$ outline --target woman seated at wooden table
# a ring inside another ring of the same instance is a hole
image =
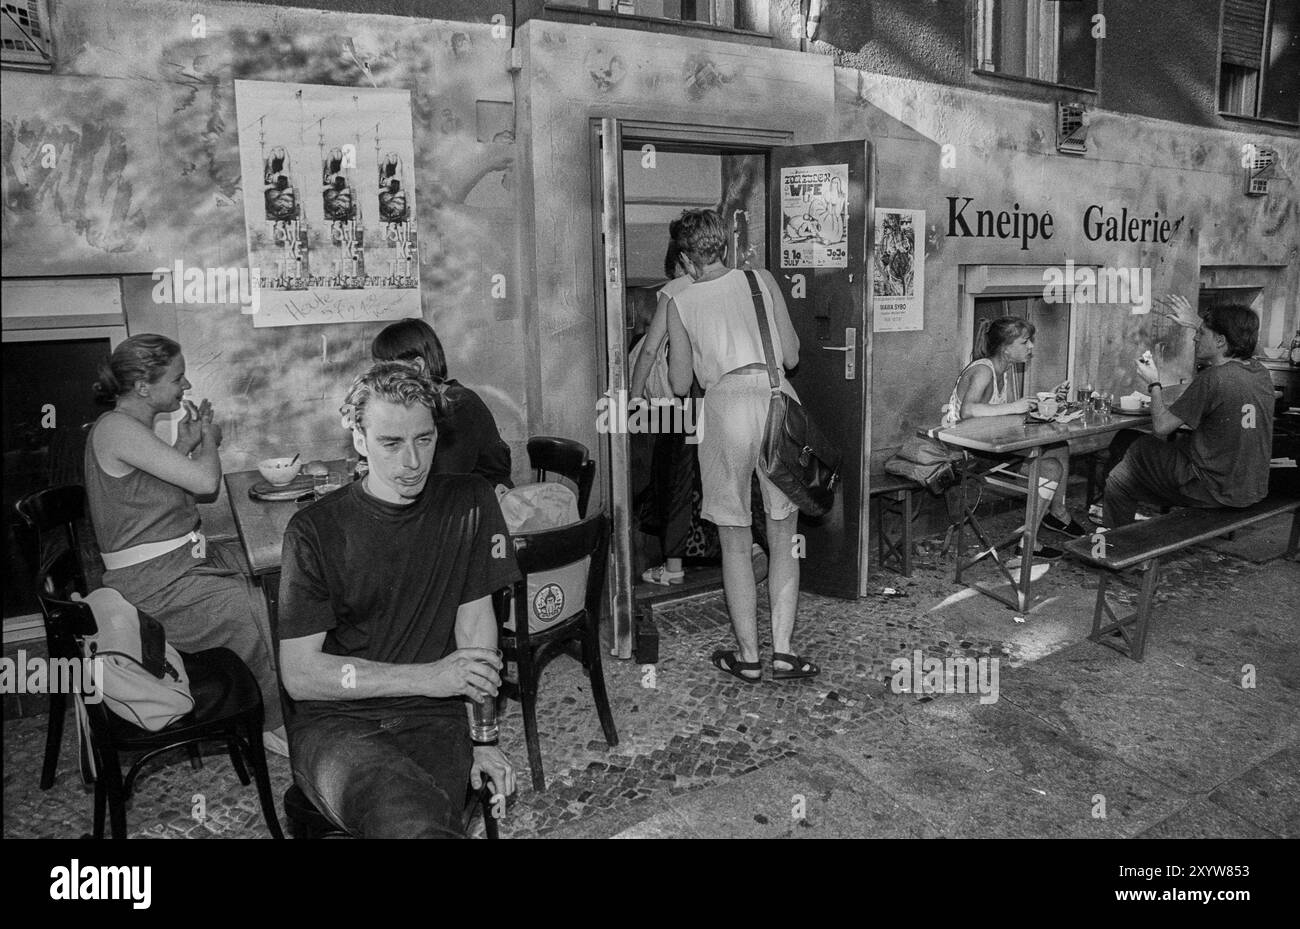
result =
[[[484,477],[500,492],[512,488],[510,448],[501,437],[493,415],[483,400],[474,391],[447,377],[448,371],[444,350],[434,330],[422,319],[411,318],[390,324],[383,329],[371,344],[374,361],[402,361],[419,363],[435,383],[446,384],[447,417],[438,422],[438,435],[431,473],[440,474],[476,473]]]
[[[263,595],[246,574],[237,543],[208,542],[202,534],[195,496],[214,496],[220,488],[222,468],[218,453],[222,432],[206,399],[197,407],[183,396],[192,386],[185,376],[185,359],[177,342],[157,334],[138,334],[121,342],[100,370],[96,391],[115,406],[96,420],[88,438],[85,456],[85,485],[92,524],[106,568],[102,584],[118,591],[128,602],[161,622],[169,642],[184,653],[225,646],[244,660],[258,682],[264,705],[264,743],[269,751],[288,755],[267,611]],[[178,425],[175,445],[167,445],[153,431],[155,417],[183,408],[188,412]]]
[[[1010,373],[1012,364],[1026,364],[1032,356],[1035,327],[1025,319],[1009,316],[981,322],[975,338],[974,358],[959,375],[948,403],[944,408],[943,426],[952,426],[963,420],[978,417],[1024,414],[1036,408],[1036,401],[1029,398],[1013,398],[1016,388]],[[1070,514],[1066,504],[1069,451],[1067,444],[1044,447],[1040,462],[1040,498],[1050,498],[1049,509],[1039,518],[1041,526],[1068,537],[1081,537],[1089,531]],[[1035,550],[1035,557],[1046,560],[1059,559],[1064,553],[1059,549],[1039,543]]]

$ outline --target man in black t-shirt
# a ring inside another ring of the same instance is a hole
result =
[[[1148,353],[1137,361],[1138,373],[1150,386],[1153,435],[1138,439],[1106,478],[1103,521],[1108,529],[1132,523],[1137,503],[1208,508],[1249,506],[1267,496],[1272,442],[1274,391],[1268,371],[1254,358],[1260,319],[1245,306],[1223,306],[1210,309],[1195,332],[1196,361],[1206,365],[1173,404],[1166,406],[1158,372]],[[1190,310],[1186,300],[1176,298],[1173,305]],[[1191,432],[1177,432],[1185,425]]]
[[[363,837],[461,836],[467,783],[479,788],[485,775],[500,795],[514,791],[515,773],[498,747],[471,745],[464,696],[478,702],[496,698],[501,665],[491,594],[520,577],[492,486],[476,475],[430,475],[437,434],[434,410],[443,401],[436,387],[419,372],[402,363],[378,363],[354,382],[345,405],[357,450],[370,459],[369,475],[297,512],[287,527],[283,549],[279,628],[282,680],[296,707],[287,725],[294,778],[322,812],[352,834]]]

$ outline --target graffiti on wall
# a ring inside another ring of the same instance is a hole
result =
[[[144,202],[155,195],[148,189],[165,177],[157,153],[147,154],[129,144],[134,128],[148,124],[154,115],[147,106],[126,106],[119,100],[106,100],[88,79],[58,77],[59,95],[23,91],[32,82],[53,80],[49,77],[7,72],[4,84],[3,119],[0,123],[0,162],[3,168],[3,256],[4,274],[44,275],[72,266],[82,273],[143,270],[152,266]]]

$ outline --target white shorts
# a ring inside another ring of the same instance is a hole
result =
[[[765,370],[727,374],[705,393],[700,421],[698,454],[703,496],[701,517],[723,527],[746,527],[751,525],[751,478],[757,472],[765,511],[770,518],[780,520],[789,516],[798,509],[757,467],[771,397],[770,382]],[[783,392],[797,399],[792,387],[782,378]]]

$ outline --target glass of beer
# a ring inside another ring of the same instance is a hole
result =
[[[472,715],[471,734],[472,741],[476,743],[493,743],[499,738],[499,729],[497,719],[497,697],[490,694],[484,694],[482,703],[470,701]],[[495,649],[497,656],[501,657],[501,649]]]

